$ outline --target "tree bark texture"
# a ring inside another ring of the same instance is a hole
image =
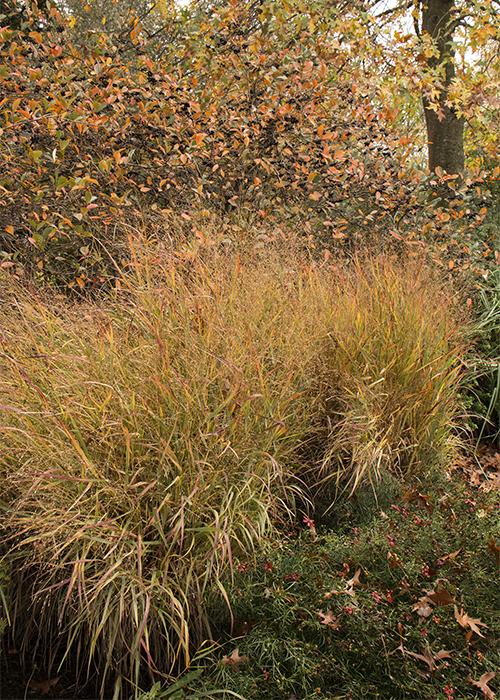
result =
[[[435,41],[440,55],[428,58],[428,64],[431,69],[438,69],[440,73],[440,88],[438,102],[439,110],[432,109],[428,95],[423,94],[423,101],[428,141],[428,162],[431,172],[439,166],[449,174],[463,174],[464,162],[464,118],[458,118],[454,109],[446,105],[449,89],[455,76],[454,53],[452,46],[454,28],[454,0],[424,0],[425,4],[422,8],[422,33],[427,32]]]

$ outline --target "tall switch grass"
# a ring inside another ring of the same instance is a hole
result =
[[[215,583],[222,566],[230,565],[233,553],[249,552],[270,530],[274,519],[282,516],[297,484],[290,477],[291,459],[309,424],[305,366],[314,346],[308,311],[315,305],[311,286],[293,291],[266,266],[245,271],[235,264],[186,264],[174,258],[139,259],[136,254],[134,273],[123,278],[114,300],[95,305],[69,307],[2,282],[6,301],[0,309],[2,352],[0,356],[0,478],[3,549],[12,572],[9,607],[13,638],[22,652],[40,653],[50,669],[67,654],[78,663],[82,679],[98,669],[102,694],[109,680],[115,678],[115,696],[122,694],[122,678],[139,687],[144,669],[166,675],[189,664],[190,649],[211,631],[202,606],[205,585]]]
[[[423,470],[427,467],[445,463],[456,446],[457,415],[460,409],[459,390],[463,367],[465,324],[457,322],[458,307],[451,290],[437,280],[422,263],[410,262],[403,264],[380,258],[376,260],[358,261],[338,285],[332,300],[327,336],[317,372],[321,379],[322,411],[326,448],[320,461],[320,481],[354,490],[364,480],[376,484],[384,468],[403,476]]]

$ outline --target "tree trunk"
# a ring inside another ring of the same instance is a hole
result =
[[[439,55],[430,57],[428,61],[429,68],[438,72],[440,89],[437,104],[438,111],[432,108],[428,95],[423,94],[423,101],[428,141],[428,161],[431,172],[439,166],[449,174],[462,174],[464,166],[464,118],[458,118],[454,108],[446,105],[450,86],[455,76],[453,41],[453,35],[455,27],[453,13],[455,0],[423,0],[422,11],[422,33],[426,32],[435,40]]]

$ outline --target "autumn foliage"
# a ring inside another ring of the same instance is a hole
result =
[[[160,61],[149,56],[136,19],[125,39],[94,32],[83,46],[70,43],[66,21],[54,7],[46,19],[33,8],[19,30],[5,24],[1,32],[1,119],[0,168],[3,206],[0,211],[0,243],[5,265],[17,264],[67,286],[97,286],[109,267],[115,239],[108,228],[119,219],[152,219],[197,207],[263,221],[280,217],[331,243],[382,231],[400,236],[398,221],[416,202],[411,175],[403,169],[412,144],[397,128],[397,110],[383,103],[358,57],[367,41],[364,26],[333,11],[325,18],[316,9],[234,2],[188,25]]]

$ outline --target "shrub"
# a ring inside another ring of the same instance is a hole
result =
[[[497,271],[493,271],[482,283],[476,296],[477,302],[476,316],[473,328],[475,335],[475,341],[474,354],[469,363],[468,374],[468,382],[469,400],[478,439],[486,438],[494,440],[498,438],[500,427],[500,416],[499,412],[500,400],[499,394],[500,388],[500,355],[499,351],[500,343],[500,278]]]

